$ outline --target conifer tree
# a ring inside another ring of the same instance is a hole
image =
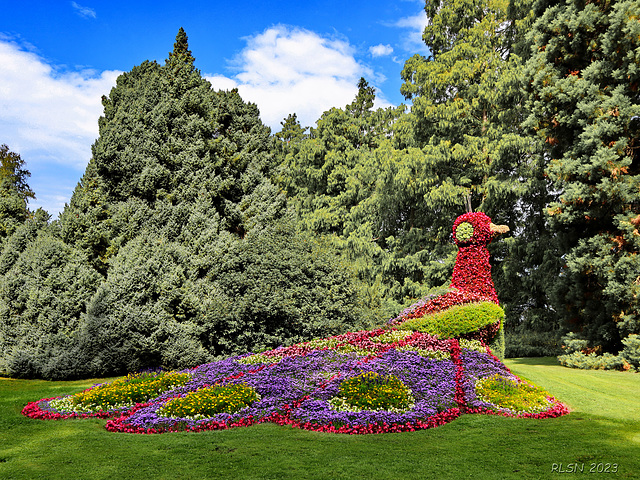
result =
[[[24,168],[24,161],[19,154],[10,151],[8,146],[4,144],[0,146],[0,245],[21,224],[26,220],[29,214],[27,203],[30,198],[34,199],[35,195],[27,183],[27,179],[30,175],[30,172]]]
[[[21,337],[7,336],[0,355],[0,369],[15,376],[43,376],[49,378],[117,374],[148,367],[185,368],[218,356],[308,339],[315,334],[336,333],[361,326],[367,314],[358,285],[348,269],[309,235],[301,239],[284,196],[269,178],[275,173],[274,142],[255,105],[244,102],[236,90],[215,92],[195,67],[186,36],[181,28],[165,65],[147,61],[120,76],[108,96],[103,97],[104,115],[99,120],[100,136],[93,146],[90,163],[59,220],[41,230],[21,227],[6,243],[21,250],[16,254],[4,250],[0,256],[0,307],[0,332],[19,331]]]
[[[640,224],[640,95],[637,88],[640,83],[640,25],[638,21],[639,1],[612,2],[540,1],[536,6],[539,17],[529,36],[533,54],[527,66],[531,114],[527,123],[546,144],[547,173],[560,197],[548,207],[549,221],[558,240],[563,267],[554,284],[554,304],[566,327],[591,343],[591,347],[601,346],[606,350],[616,352],[621,348],[620,340],[630,334],[640,332],[638,301],[640,290],[640,236],[637,229]]]
[[[422,36],[430,51],[429,57],[415,55],[406,62],[402,74],[404,81],[401,92],[414,103],[411,114],[415,123],[415,137],[419,146],[424,147],[429,173],[437,179],[426,200],[435,209],[443,209],[443,219],[455,217],[468,195],[472,195],[473,206],[489,213],[504,223],[515,225],[519,213],[512,208],[523,191],[522,179],[529,177],[531,164],[529,141],[521,135],[518,126],[523,116],[523,96],[520,91],[522,74],[522,62],[514,47],[518,33],[516,17],[511,19],[508,0],[430,0],[424,5],[429,22]]]

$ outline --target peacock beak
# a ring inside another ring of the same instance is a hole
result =
[[[489,227],[491,232],[494,237],[508,232],[510,231],[509,227],[505,225],[496,225],[492,223],[491,222]]]

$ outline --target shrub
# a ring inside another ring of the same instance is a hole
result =
[[[353,411],[355,406],[357,410],[402,410],[410,408],[413,401],[410,390],[394,375],[381,375],[374,372],[367,372],[343,381],[339,388],[339,395],[330,402],[339,411],[343,407]]]
[[[558,359],[562,365],[573,368],[588,369],[617,370],[628,370],[632,367],[623,356],[606,353],[599,355],[593,352],[588,354],[578,351],[572,352],[574,353],[559,356]]]
[[[557,356],[562,353],[559,343],[558,333],[553,331],[547,332],[540,332],[532,330],[527,330],[509,331],[508,328],[505,332],[505,358],[528,357]]]
[[[161,416],[179,418],[205,418],[210,417],[219,413],[235,413],[257,401],[260,397],[253,388],[245,384],[223,386],[217,385],[208,388],[204,388],[189,393],[184,397],[175,398],[168,401],[157,413]]]
[[[640,371],[640,335],[634,334],[630,334],[626,339],[622,340],[624,347],[620,354],[626,360],[635,367],[635,369]]]
[[[404,330],[412,330],[437,335],[442,338],[453,338],[476,331],[486,326],[502,321],[504,317],[504,310],[499,306],[492,302],[482,302],[482,303],[454,306],[446,310],[422,317],[422,318],[411,319],[399,325],[398,328]]]
[[[503,361],[505,359],[506,351],[506,346],[504,330],[504,325],[501,321],[498,331],[488,345],[494,355]]]
[[[569,354],[576,352],[590,353],[588,347],[588,340],[581,338],[574,332],[570,332],[562,338],[562,350]]]
[[[86,303],[101,280],[101,276],[89,266],[81,252],[56,238],[54,227],[42,229],[33,240],[27,240],[34,232],[27,234],[27,225],[16,232],[8,241],[0,258],[2,269],[8,268],[0,278],[0,371],[19,378],[41,377],[49,380],[82,376],[82,363],[74,350],[74,336],[86,307]],[[25,243],[23,251],[15,255],[9,253],[10,249],[18,247],[20,243]]]

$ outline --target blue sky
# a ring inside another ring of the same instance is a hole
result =
[[[363,77],[377,89],[377,106],[397,105],[405,101],[400,94],[400,72],[405,61],[415,53],[428,53],[420,37],[427,20],[420,0],[295,1],[261,2],[238,0],[126,1],[2,0],[1,5],[0,31],[0,142],[21,155],[31,173],[29,184],[38,197],[30,203],[30,208],[44,207],[55,219],[68,201],[90,158],[92,144],[98,136],[98,119],[102,112],[101,95],[108,95],[118,75],[147,60],[163,62],[172,48],[178,28],[185,28],[198,70],[218,89],[238,88],[243,99],[258,104],[263,122],[278,132],[282,119],[295,112],[303,125],[313,126],[323,111],[350,103],[356,94],[358,78]]]

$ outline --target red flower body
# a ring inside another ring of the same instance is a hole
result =
[[[494,302],[499,304],[491,275],[490,255],[486,247],[492,240],[491,220],[487,215],[481,212],[473,212],[462,215],[455,220],[453,228],[454,238],[459,248],[455,263],[451,286],[463,292],[479,295]],[[473,227],[472,235],[467,237],[458,233],[458,228],[462,225]]]

